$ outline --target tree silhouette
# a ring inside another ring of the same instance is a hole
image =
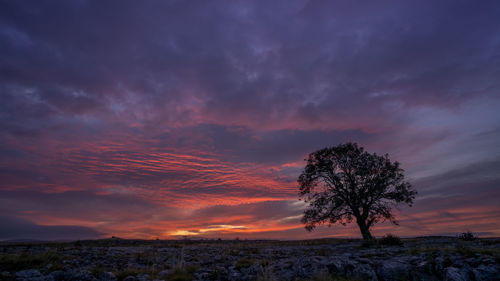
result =
[[[403,170],[399,166],[399,162],[391,162],[387,154],[381,156],[365,152],[363,148],[354,143],[346,143],[334,147],[324,148],[308,155],[307,164],[298,179],[300,187],[299,198],[309,203],[302,220],[307,230],[311,231],[318,225],[325,223],[332,224],[338,223],[345,225],[351,223],[355,218],[364,240],[373,239],[369,229],[373,225],[378,222],[389,221],[396,225],[399,225],[392,213],[392,208],[401,203],[405,203],[411,206],[417,192],[411,189],[410,183],[404,180]]]

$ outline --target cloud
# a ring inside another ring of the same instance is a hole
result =
[[[405,108],[419,106],[446,107],[455,106],[481,95],[491,95],[491,89],[499,88],[493,77],[500,71],[495,61],[499,50],[494,21],[499,7],[492,2],[481,5],[461,4],[437,4],[431,8],[420,4],[383,6],[343,7],[339,3],[321,4],[308,3],[291,5],[282,3],[277,5],[223,3],[191,5],[186,3],[136,3],[126,2],[99,4],[95,2],[56,5],[34,2],[28,8],[23,4],[7,4],[3,13],[3,52],[9,59],[2,62],[3,84],[30,88],[40,101],[64,116],[88,114],[100,115],[110,121],[118,111],[120,122],[137,121],[151,125],[164,124],[168,125],[210,123],[226,126],[238,125],[253,128],[283,129],[326,128],[369,130],[373,127],[401,125],[391,115],[404,113]],[[421,18],[430,19],[422,23]]]
[[[143,227],[145,222],[152,223],[157,215],[176,217],[176,209],[165,207],[161,208],[153,202],[128,194],[99,194],[89,191],[72,191],[53,193],[48,193],[31,190],[19,190],[15,191],[0,191],[0,209],[3,214],[32,221],[44,225],[56,225],[83,226],[105,233],[119,229],[127,229],[130,234],[137,227]]]
[[[301,214],[304,206],[297,200],[281,200],[279,201],[268,201],[253,203],[241,204],[233,206],[225,205],[219,205],[198,209],[191,215],[193,219],[198,219],[202,220],[212,218],[223,218],[230,213],[231,216],[242,217],[249,217],[250,222],[266,220],[272,221],[276,220],[277,221],[296,216]],[[295,223],[298,223],[300,219],[296,219]]]
[[[500,185],[500,177],[497,172],[500,168],[500,161],[496,160],[474,163],[468,165],[443,172],[439,174],[419,179],[415,184],[421,191],[425,192],[424,195],[430,195],[430,194],[447,196],[452,195],[461,195],[470,193],[472,187],[475,191],[475,195],[479,192],[495,192],[494,187]]]
[[[298,237],[310,237],[292,222],[299,209],[288,201],[296,199],[296,180],[308,152],[347,141],[357,141],[370,152],[389,153],[392,159],[402,162],[409,178],[421,192],[421,201],[408,214],[429,213],[422,221],[447,220],[446,214],[464,217],[457,210],[466,207],[478,217],[490,218],[491,209],[479,209],[478,201],[492,207],[498,185],[496,175],[500,124],[498,120],[500,63],[499,4],[493,1],[474,3],[448,1],[433,3],[392,1],[383,5],[372,3],[359,6],[338,2],[297,1],[246,2],[222,1],[196,3],[181,1],[75,1],[62,2],[18,1],[0,4],[0,187],[2,210],[7,215],[45,225],[79,225],[110,233],[148,238],[178,229],[192,232],[245,223],[275,238],[287,231]],[[335,228],[335,235],[354,234],[351,229]],[[476,226],[484,232],[499,233],[483,223]],[[448,233],[437,227],[428,229],[429,233]],[[419,222],[409,219],[407,232]],[[236,215],[224,223],[228,213]]]
[[[235,126],[222,126],[211,124],[201,124],[201,125],[185,127],[173,129],[157,137],[159,147],[167,147],[172,146],[189,148],[190,147],[198,147],[212,150],[228,161],[262,163],[277,164],[285,162],[296,161],[319,147],[324,147],[354,139],[359,140],[368,140],[374,136],[358,130],[331,130],[327,131],[307,130],[277,130],[262,132],[255,131],[247,127]]]
[[[48,241],[67,240],[94,239],[102,237],[104,234],[91,228],[79,226],[60,226],[56,225],[50,226],[37,224],[24,219],[6,216],[0,216],[0,224],[2,227],[0,230],[0,240],[44,240]]]

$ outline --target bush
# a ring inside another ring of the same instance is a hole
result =
[[[194,273],[192,270],[188,269],[176,269],[171,273],[167,275],[165,280],[170,281],[190,281],[194,279]]]
[[[248,259],[243,258],[243,259],[238,260],[236,264],[235,263],[235,268],[239,270],[243,268],[247,268],[254,264],[254,260]]]
[[[387,234],[387,235],[383,237],[378,240],[378,244],[383,245],[395,246],[399,246],[403,245],[403,243],[400,238],[396,236],[391,234]]]
[[[453,263],[451,259],[449,254],[446,254],[443,259],[443,267],[449,267],[453,265]]]
[[[476,239],[476,237],[472,232],[468,231],[466,232],[464,232],[458,235],[458,238],[465,241],[472,241]]]

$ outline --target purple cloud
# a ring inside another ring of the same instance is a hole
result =
[[[223,212],[241,212],[241,221],[253,220],[252,227],[277,238],[283,230],[280,222],[297,210],[284,203],[296,197],[296,178],[308,153],[320,148],[348,141],[354,141],[377,153],[389,153],[392,159],[400,161],[422,196],[413,209],[407,210],[409,216],[417,217],[418,212],[428,213],[417,223],[430,222],[465,205],[488,218],[492,210],[481,209],[480,203],[498,190],[497,167],[500,121],[498,117],[500,64],[500,6],[496,1],[424,3],[420,1],[357,5],[336,1],[257,1],[249,3],[229,1],[192,2],[178,1],[53,1],[14,1],[0,3],[0,188],[5,216],[27,219],[35,224],[22,223],[25,227],[40,228],[45,213],[44,223],[60,226],[102,227],[105,233],[122,234],[127,232],[118,225],[132,212],[138,216],[126,226],[133,229],[130,236],[169,236],[163,232],[184,227],[171,217],[186,219],[185,226],[211,227],[198,221],[203,217],[222,225]],[[96,213],[85,217],[81,207],[90,204],[107,215]],[[78,198],[80,203],[66,211],[53,207]],[[273,213],[274,224],[260,219],[261,208]],[[478,224],[478,231],[499,234],[484,224]],[[298,238],[310,235],[288,224]],[[450,202],[439,206],[437,198],[444,195]],[[429,228],[429,233],[443,233],[447,230]],[[410,229],[417,221],[407,219]],[[22,212],[34,208],[39,214]],[[259,228],[257,222],[269,225]]]

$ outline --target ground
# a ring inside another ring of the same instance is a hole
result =
[[[424,238],[402,239],[402,244],[392,240],[381,243],[364,243],[360,240],[352,239],[332,239],[289,241],[249,241],[205,240],[201,241],[185,240],[176,241],[107,239],[64,243],[0,243],[0,280],[32,280],[47,281],[70,280],[181,280],[376,280],[380,281],[421,280],[500,280],[500,238],[466,240],[453,237],[422,237]]]

